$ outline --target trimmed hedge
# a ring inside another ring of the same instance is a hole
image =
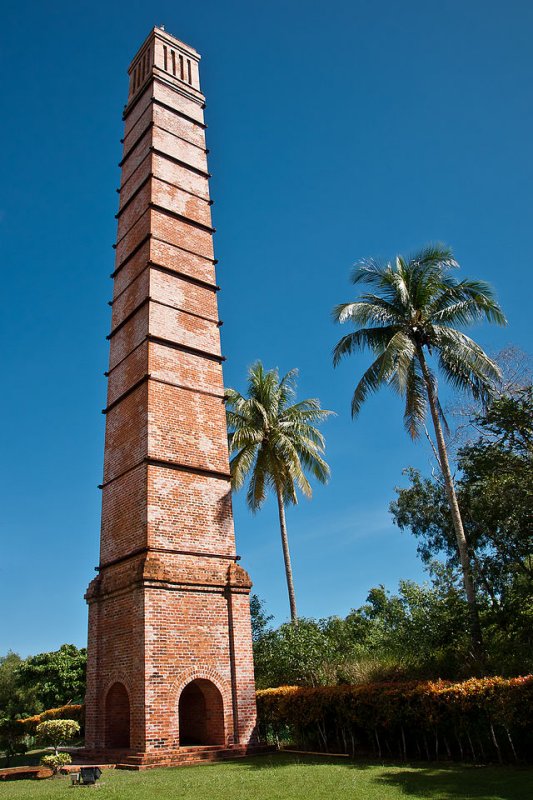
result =
[[[70,704],[64,706],[47,710],[37,715],[22,719],[18,721],[23,728],[25,734],[31,736],[35,736],[37,726],[42,722],[59,719],[65,719],[74,720],[78,722],[83,733],[85,718],[85,706],[81,704]]]
[[[261,739],[288,740],[300,747],[354,755],[373,753],[378,756],[425,758],[429,760],[442,758],[479,761],[515,761],[531,759],[533,747],[533,675],[510,679],[497,677],[469,680],[459,683],[441,681],[380,683],[352,686],[316,687],[282,687],[257,691],[259,729]]]

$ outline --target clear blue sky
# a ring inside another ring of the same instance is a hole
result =
[[[301,396],[317,396],[339,415],[325,425],[332,481],[288,514],[300,613],[309,616],[344,614],[364,601],[369,587],[382,583],[394,589],[400,577],[423,578],[413,539],[393,528],[387,508],[407,464],[427,469],[431,460],[426,444],[412,445],[403,430],[401,403],[387,392],[370,400],[357,423],[349,420],[350,391],[367,360],[362,356],[333,371],[330,353],[341,332],[330,321],[330,307],[353,296],[347,273],[358,257],[410,251],[434,239],[452,244],[466,274],[492,281],[511,324],[504,330],[481,327],[472,333],[492,353],[511,341],[527,349],[530,325],[533,91],[531,2],[460,1],[272,0],[268,3],[215,0],[196,2],[18,2],[4,5],[0,50],[3,98],[1,164],[2,314],[1,471],[0,654],[10,648],[26,654],[86,640],[86,609],[82,595],[97,563],[104,426],[105,382],[113,257],[123,106],[127,95],[127,64],[153,24],[159,24],[203,53],[201,77],[206,100],[219,283],[226,384],[243,388],[246,367],[258,358],[282,371],[299,367]],[[234,502],[238,548],[259,592],[279,622],[289,616],[274,504],[252,518],[239,497]]]

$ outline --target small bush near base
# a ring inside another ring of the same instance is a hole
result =
[[[46,755],[41,758],[41,764],[52,769],[55,775],[61,767],[68,765],[72,763],[72,757],[67,753],[58,753],[56,754],[52,754]]]

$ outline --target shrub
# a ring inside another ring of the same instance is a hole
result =
[[[58,719],[67,719],[77,721],[81,727],[84,722],[85,712],[85,706],[80,704],[70,704],[61,707],[48,709],[43,712],[39,715],[41,722]]]
[[[57,756],[58,753],[58,747],[65,744],[76,736],[80,731],[80,727],[78,722],[74,720],[62,719],[56,719],[42,722],[37,726],[36,731],[38,741],[45,745],[49,745],[53,747]]]
[[[57,753],[43,756],[40,761],[42,765],[51,768],[56,775],[60,768],[67,765],[72,763],[72,759],[69,753]]]
[[[25,742],[24,743],[25,734],[24,730],[19,721],[9,718],[0,719],[0,751],[4,751],[6,758],[7,766],[9,766],[12,756],[24,753],[27,749]]]
[[[35,736],[37,727],[41,722],[58,719],[68,719],[76,721],[80,724],[81,733],[83,733],[85,718],[85,705],[71,704],[60,707],[49,709],[39,714],[19,720],[24,729],[25,734],[31,736]]]
[[[265,738],[278,738],[289,732],[293,742],[300,746],[352,753],[373,751],[380,757],[385,754],[436,759],[440,757],[479,760],[518,760],[520,756],[530,758],[533,724],[533,676],[511,679],[495,678],[473,679],[459,683],[442,682],[402,682],[376,683],[356,686],[308,687],[284,687],[259,691],[257,695],[260,733]]]

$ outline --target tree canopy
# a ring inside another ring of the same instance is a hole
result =
[[[487,631],[488,646],[503,671],[533,669],[533,388],[527,386],[517,389],[514,394],[497,397],[482,414],[475,415],[472,421],[478,437],[458,450],[456,487],[462,514],[484,627]],[[397,490],[397,499],[390,505],[394,520],[401,529],[409,530],[417,537],[419,554],[430,568],[435,568],[435,560],[444,559],[449,570],[457,572],[459,561],[454,532],[447,508],[447,499],[443,482],[436,477],[423,477],[417,470],[409,469],[407,473],[410,483],[409,487]]]

